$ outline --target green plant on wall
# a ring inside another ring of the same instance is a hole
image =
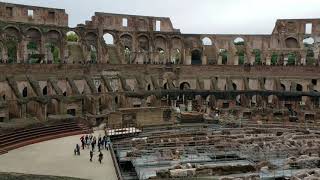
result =
[[[255,63],[257,64],[261,64],[261,51],[258,49],[254,49],[253,52],[255,56]]]
[[[76,33],[74,32],[71,32],[67,33],[67,34],[66,38],[67,36],[67,41],[70,42],[78,42],[79,39]]]
[[[11,40],[6,43],[8,54],[8,63],[15,63],[17,60],[17,42],[13,40]]]
[[[271,65],[276,65],[278,61],[278,54],[274,53],[273,53],[271,57]]]
[[[296,59],[296,55],[293,53],[289,53],[288,56],[288,60],[287,65],[295,65]]]
[[[315,61],[314,53],[312,49],[310,47],[307,51],[306,60],[306,64],[309,65],[314,65]]]
[[[60,62],[60,49],[52,43],[48,43],[47,46],[47,47],[51,53],[52,54],[52,58],[54,59],[52,59],[54,64],[59,64]]]
[[[237,52],[237,54],[239,58],[239,62],[238,63],[239,65],[243,65],[245,61],[245,54],[243,50],[241,50]]]
[[[90,53],[90,57],[92,62],[95,63],[97,62],[97,52],[95,47],[91,45],[90,49],[91,47]]]
[[[223,65],[227,64],[228,58],[228,54],[227,50],[223,49],[224,50],[221,50],[219,54],[222,58],[222,64],[225,64]]]
[[[28,43],[27,46],[28,53],[30,53],[28,59],[29,63],[33,64],[38,62],[39,61],[39,57],[37,57],[37,50],[38,48],[37,43],[36,43],[32,41]]]

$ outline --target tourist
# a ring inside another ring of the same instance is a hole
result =
[[[101,151],[100,150],[99,156],[98,154],[100,165],[102,163],[103,155]]]
[[[90,151],[90,162],[92,162],[93,155],[93,151]]]
[[[104,134],[103,140],[101,141],[103,141],[103,145],[106,150],[107,146],[107,138]]]
[[[80,139],[81,141],[83,151],[84,150],[85,142],[84,143],[85,139],[83,135]]]
[[[78,143],[76,146],[76,149],[77,155],[80,155],[80,147]]]
[[[92,151],[94,151],[95,145],[93,140],[91,143]]]
[[[87,134],[85,137],[85,144],[88,145],[88,139],[89,139]]]

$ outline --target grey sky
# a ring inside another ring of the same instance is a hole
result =
[[[90,20],[94,12],[103,12],[140,15],[159,16],[170,17],[175,28],[181,29],[182,33],[197,33],[244,34],[269,34],[272,32],[276,19],[295,18],[299,19],[308,18],[320,18],[320,0],[5,0],[5,2],[41,6],[61,8],[65,9],[69,15],[69,26],[73,27],[80,23],[84,23],[85,20]]]

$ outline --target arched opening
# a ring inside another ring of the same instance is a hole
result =
[[[101,93],[102,91],[102,86],[100,84],[98,88],[98,93]]]
[[[27,87],[25,87],[22,92],[22,96],[25,97],[29,96],[28,95],[28,92]]]
[[[131,64],[131,51],[129,47],[125,47],[124,51],[125,61],[130,64]]]
[[[170,61],[174,64],[180,64],[181,58],[181,53],[179,49],[176,49],[173,51],[172,58],[171,57],[172,61]]]
[[[54,43],[50,43],[52,42],[46,44],[46,45],[48,57],[48,62],[49,64],[54,63],[52,64],[57,64],[61,63],[60,54],[60,48]]]
[[[28,43],[26,49],[27,47],[28,58],[28,62],[32,64],[36,63],[40,63],[42,59],[42,57],[40,53],[41,39],[41,34],[39,30],[34,28],[31,28],[27,30],[26,34],[26,38]]]
[[[184,82],[180,84],[180,90],[187,90],[191,88],[190,84],[188,82]]]
[[[236,104],[237,106],[241,106],[241,95],[237,95],[239,96],[236,96]]]
[[[271,65],[276,65],[278,62],[278,54],[274,53],[272,53],[271,58]]]
[[[147,89],[149,92],[151,90],[151,86],[152,85],[148,84]]]
[[[286,48],[299,48],[299,44],[297,40],[297,39],[291,37],[289,38],[288,38],[285,40]]]
[[[191,64],[194,65],[201,65],[202,63],[201,57],[202,57],[200,50],[193,50],[191,54],[192,58],[191,56]]]
[[[66,33],[66,40],[69,42],[79,42],[80,38],[79,40],[79,37],[76,32],[72,31],[70,31]]]
[[[118,104],[119,102],[119,100],[117,96],[114,98],[115,103]]]
[[[7,49],[7,53],[8,59],[7,63],[16,63],[17,61],[17,50],[18,40],[20,36],[20,33],[18,29],[14,27],[9,27],[4,30],[4,33],[7,38],[6,42],[5,40],[5,45]]]
[[[221,56],[221,63],[222,65],[226,65],[228,60],[228,51],[225,49],[220,49],[219,56]]]
[[[113,35],[109,34],[111,33],[108,33],[104,34],[103,38],[106,44],[109,45],[114,45],[114,39]]]
[[[287,65],[290,65],[291,66],[296,64],[296,54],[294,53],[289,53],[288,56],[288,60]]]
[[[45,97],[48,93],[48,89],[47,86],[45,86],[42,91],[42,93]]]
[[[91,45],[90,46],[90,53],[91,63],[96,63],[97,61],[97,51],[95,46]]]
[[[286,88],[284,84],[281,84],[281,91],[286,91]]]
[[[261,50],[257,49],[255,49],[254,48],[253,53],[255,56],[255,64],[261,64]]]
[[[303,91],[303,86],[301,84],[297,84],[296,89],[296,91],[301,92]]]
[[[234,39],[234,44],[237,45],[244,45],[245,43],[244,39],[240,37],[236,37],[238,38]]]
[[[67,91],[63,92],[63,96],[67,97],[65,96],[67,96],[67,92],[65,92]]]
[[[168,88],[168,83],[165,83],[163,87],[166,91]]]
[[[144,36],[140,36],[138,39],[139,43],[139,50],[142,51],[149,51],[149,41],[147,37],[143,35]]]
[[[303,41],[303,43],[305,47],[309,47],[313,45],[315,42],[315,40],[311,37],[307,37],[309,38],[305,38]]]
[[[3,101],[6,101],[6,95],[3,95],[2,97]]]
[[[159,57],[159,61],[160,63],[164,63],[165,61],[165,51],[163,49],[159,48],[158,49]]]
[[[202,39],[202,44],[205,46],[211,46],[213,44],[211,39],[207,37],[206,37]]]
[[[234,83],[232,83],[232,87],[235,92],[237,89],[237,85]]]

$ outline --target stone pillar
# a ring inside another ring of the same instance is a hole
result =
[[[233,56],[232,62],[230,59],[230,65],[239,65],[239,57],[240,56],[237,55]],[[228,64],[229,64],[229,63],[228,62]]]
[[[283,58],[284,66],[286,66],[288,62],[288,55],[284,55],[284,60]]]
[[[248,58],[250,58],[249,62],[252,66],[255,62],[255,56],[251,56]]]
[[[267,54],[266,59],[266,65],[271,65],[271,55],[269,54]]]
[[[220,65],[222,65],[222,56],[218,56],[218,60],[217,64]]]
[[[204,65],[208,64],[207,60],[207,56],[202,56],[202,65]]]
[[[187,109],[188,112],[192,111],[192,100],[188,100],[188,104]]]
[[[307,61],[306,63],[306,55],[308,54],[304,53],[301,53],[301,57],[300,62],[302,65],[306,65]]]

